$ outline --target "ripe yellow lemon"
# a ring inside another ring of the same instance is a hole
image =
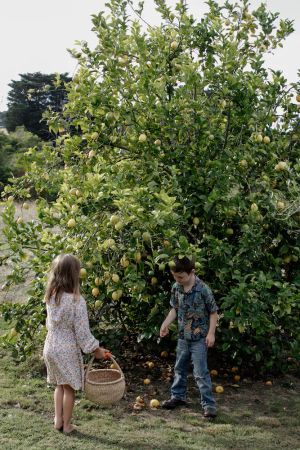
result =
[[[151,382],[152,381],[148,378],[147,378],[143,380],[143,382],[145,385],[149,385]]]
[[[76,223],[75,219],[71,218],[67,223],[67,226],[70,228],[74,228],[76,224]]]
[[[113,274],[112,277],[111,276],[113,282],[118,283],[120,279],[118,274]]]
[[[85,268],[81,268],[80,271],[80,277],[81,279],[86,278],[87,274],[87,272]]]
[[[150,407],[153,408],[158,408],[160,406],[160,402],[156,399],[152,399],[150,402]]]
[[[112,225],[116,225],[120,220],[119,216],[115,215],[112,215],[110,218],[110,222]]]

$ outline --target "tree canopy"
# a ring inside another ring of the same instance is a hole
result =
[[[42,152],[30,151],[31,168],[21,182],[6,190],[5,232],[14,254],[15,268],[10,277],[12,281],[22,279],[24,252],[35,275],[27,304],[4,308],[6,318],[19,318],[11,344],[21,353],[30,350],[30,338],[43,334],[44,315],[42,301],[46,269],[56,253],[74,252],[82,261],[82,291],[88,302],[92,327],[96,334],[119,345],[121,336],[132,334],[138,339],[156,340],[161,321],[169,306],[172,260],[174,255],[195,257],[197,272],[211,287],[221,308],[217,336],[219,355],[259,371],[283,368],[299,354],[299,256],[299,182],[300,172],[299,149],[299,83],[289,86],[282,73],[265,68],[265,54],[276,49],[293,30],[291,20],[281,20],[263,5],[251,12],[248,0],[220,5],[212,0],[208,0],[209,10],[198,22],[189,14],[185,1],[178,1],[174,11],[162,0],[156,0],[157,9],[161,15],[161,25],[142,28],[140,20],[132,20],[128,14],[129,1],[110,0],[108,16],[101,12],[93,16],[93,28],[99,40],[93,51],[84,43],[72,52],[79,62],[79,69],[68,89],[68,100],[62,113],[48,114],[49,128],[58,135],[54,146],[45,145]],[[27,199],[32,185],[38,193],[59,187],[58,195],[53,202],[38,201],[38,222],[27,223],[15,218],[12,195]]]

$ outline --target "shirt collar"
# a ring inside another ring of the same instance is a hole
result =
[[[176,283],[177,287],[177,289],[181,292],[185,294],[192,293],[194,291],[198,292],[201,291],[202,282],[201,281],[196,275],[195,277],[195,281],[191,289],[187,292],[184,291],[183,286],[178,283]]]

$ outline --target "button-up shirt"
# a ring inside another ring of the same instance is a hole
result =
[[[182,286],[176,282],[172,287],[171,294],[170,305],[176,310],[178,318],[178,325],[179,339],[185,339],[195,341],[206,336],[208,332],[210,314],[218,310],[214,297],[209,287],[201,280],[196,275],[194,284],[190,291],[184,292],[183,286]]]

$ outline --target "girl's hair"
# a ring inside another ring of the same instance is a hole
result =
[[[45,296],[45,301],[49,303],[51,296],[55,295],[55,301],[56,305],[59,305],[62,296],[64,292],[70,293],[74,293],[74,298],[79,299],[80,295],[79,283],[80,267],[80,263],[78,259],[74,256],[70,254],[61,254],[55,258],[52,264],[48,279]]]
[[[189,274],[190,273],[195,269],[195,262],[189,258],[185,256],[183,258],[175,257],[174,260],[175,265],[173,269],[172,267],[172,271],[176,273],[185,272]]]

